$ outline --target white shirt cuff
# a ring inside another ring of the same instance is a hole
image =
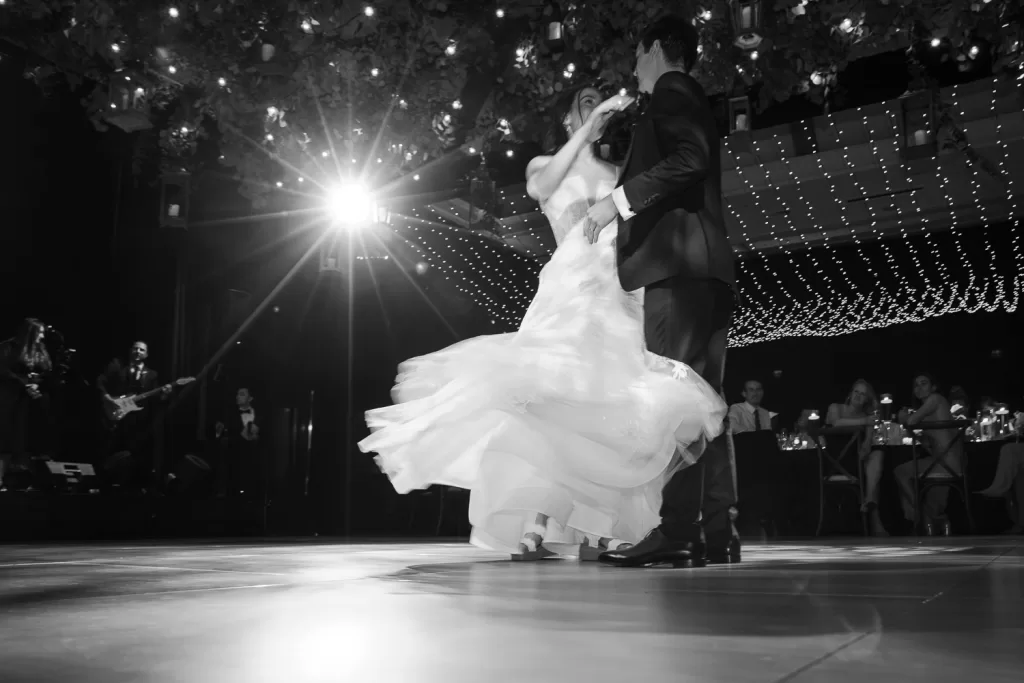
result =
[[[624,220],[628,220],[637,215],[631,209],[624,192],[624,190],[621,186],[614,189],[611,196],[617,209]]]

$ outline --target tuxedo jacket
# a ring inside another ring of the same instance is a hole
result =
[[[216,432],[216,422],[224,423],[224,431],[218,438],[232,443],[239,442],[246,442],[241,435],[246,426],[247,422],[251,422],[260,428],[258,412],[253,408],[251,413],[252,419],[248,420],[243,416],[243,412],[233,402],[230,406],[221,411],[213,426],[214,436],[217,437]]]
[[[114,397],[139,393],[151,390],[158,386],[158,377],[157,372],[145,366],[139,378],[136,378],[129,365],[123,364],[120,360],[116,359],[111,362],[103,373],[97,378],[96,385],[100,392]]]
[[[695,79],[681,72],[667,72],[656,81],[648,106],[637,121],[616,194],[616,203],[623,215],[632,216],[618,222],[617,259],[620,283],[627,292],[673,277],[719,280],[735,288],[734,256],[728,240],[723,213],[720,149],[716,123],[707,97]],[[622,195],[628,204],[629,214],[621,206]]]

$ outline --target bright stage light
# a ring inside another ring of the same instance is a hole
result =
[[[363,185],[359,183],[346,183],[337,186],[330,191],[327,198],[327,208],[334,222],[345,225],[357,225],[368,224],[375,221],[377,210],[376,203],[370,191]]]

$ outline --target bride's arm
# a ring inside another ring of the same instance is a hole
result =
[[[526,169],[526,191],[531,198],[543,204],[562,182],[572,164],[583,149],[599,139],[612,115],[626,108],[633,102],[633,98],[619,95],[608,99],[598,105],[581,127],[575,132],[569,140],[556,154],[549,156],[538,156],[531,160]]]
[[[569,169],[579,154],[589,142],[589,127],[585,123],[555,155],[546,155],[534,157],[529,163],[526,170],[526,190],[528,195],[535,200],[543,204],[561,183],[565,177]]]

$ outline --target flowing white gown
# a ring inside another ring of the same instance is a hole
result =
[[[647,353],[643,335],[642,292],[623,292],[616,271],[614,224],[603,231],[596,245],[589,244],[582,232],[582,217],[597,198],[609,194],[615,186],[615,168],[592,158],[581,158],[542,208],[552,227],[559,246],[540,274],[538,290],[517,332],[476,337],[401,364],[392,395],[395,405],[369,411],[365,417],[372,434],[358,444],[362,452],[377,452],[376,462],[400,494],[439,483],[470,490],[471,542],[484,548],[515,553],[525,528],[540,513],[550,516],[544,545],[570,544],[603,537],[635,542],[660,522],[661,489],[666,477],[694,460],[685,447],[720,433],[727,406],[705,381],[684,365]]]

